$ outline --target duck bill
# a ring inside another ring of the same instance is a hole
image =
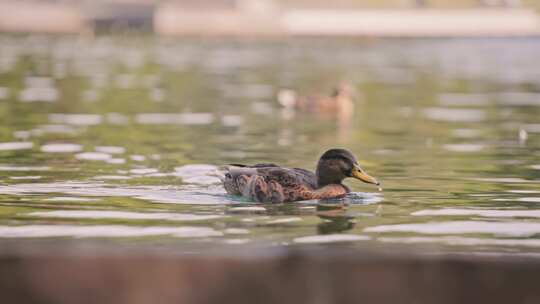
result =
[[[367,183],[378,185],[380,184],[376,179],[368,174],[357,164],[355,164],[353,169],[352,172],[352,177],[353,177]]]

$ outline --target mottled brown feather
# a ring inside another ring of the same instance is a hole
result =
[[[226,191],[232,195],[241,195],[245,197],[259,202],[274,203],[290,202],[294,201],[315,199],[334,198],[343,196],[348,192],[348,188],[341,184],[327,185],[319,189],[317,187],[317,176],[311,171],[299,168],[284,168],[273,165],[267,167],[263,165],[259,164],[252,166],[228,166],[223,183]]]

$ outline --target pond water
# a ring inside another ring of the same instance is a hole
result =
[[[215,246],[333,246],[370,247],[386,244],[460,253],[540,253],[540,39],[325,40],[321,39],[241,40],[166,39],[146,37],[0,36],[0,242],[53,242],[174,246],[182,249]],[[383,192],[370,185],[347,181],[353,192],[342,200],[301,202],[285,204],[255,204],[226,194],[219,181],[220,165],[231,163],[275,162],[283,165],[313,169],[320,154],[330,147],[346,147],[356,154],[364,168],[383,183]],[[280,89],[293,89],[303,94],[327,94],[340,82],[347,82],[356,90],[353,119],[343,123],[323,115],[290,112],[282,110],[275,98]]]

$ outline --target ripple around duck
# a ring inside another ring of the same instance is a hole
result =
[[[188,186],[178,188],[161,186],[144,186],[122,187],[99,183],[67,183],[38,183],[26,184],[0,185],[0,194],[22,195],[62,193],[67,195],[97,197],[129,197],[157,203],[185,204],[194,205],[214,205],[238,203],[238,201],[230,198],[221,187],[210,187],[204,188]]]
[[[239,197],[228,195],[221,186],[213,185],[188,185],[180,187],[162,186],[140,186],[122,187],[101,183],[64,182],[66,183],[38,183],[26,184],[0,185],[0,194],[22,195],[39,194],[56,194],[61,193],[75,196],[98,197],[129,197],[159,203],[164,203],[198,205],[210,205],[237,204],[245,201]],[[384,199],[379,193],[370,193],[352,192],[345,198],[337,199],[305,201],[301,203],[342,203],[359,205],[372,204],[380,202]],[[95,178],[103,180],[112,179],[112,180],[130,178],[125,176],[104,176]],[[242,208],[253,211],[261,211],[255,208],[265,208],[255,206],[237,207],[238,212]]]
[[[200,176],[205,175],[216,174],[218,168],[216,166],[204,164],[189,164],[191,165],[186,165],[180,166],[175,168],[175,174],[179,177],[183,177],[181,178],[187,177]]]
[[[353,205],[360,205],[375,204],[383,201],[384,199],[381,193],[361,192],[351,192],[344,198],[340,200],[342,200],[346,203]]]
[[[221,183],[221,179],[217,176],[220,174],[217,167],[212,165],[202,164],[189,164],[191,165],[186,165],[175,168],[173,175],[181,178],[184,183],[189,184],[208,185],[217,184]]]

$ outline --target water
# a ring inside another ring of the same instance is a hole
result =
[[[47,242],[64,243],[170,247],[188,251],[196,248],[254,246],[339,246],[368,247],[391,244],[444,252],[475,253],[531,253],[540,251],[540,62],[540,39],[447,40],[327,40],[307,39],[270,41],[183,40],[131,37],[100,37],[92,40],[82,37],[0,36],[0,244]],[[284,165],[313,169],[319,155],[329,147],[347,147],[358,156],[365,170],[382,182],[383,189],[353,181],[346,182],[354,191],[343,200],[311,201],[279,205],[254,204],[225,194],[219,182],[220,165],[230,163],[275,162]],[[303,93],[324,94],[344,80],[357,90],[353,120],[342,123],[324,115],[293,113],[280,108],[275,97],[280,89],[293,89]]]

